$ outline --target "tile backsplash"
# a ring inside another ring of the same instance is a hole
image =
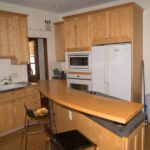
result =
[[[11,65],[10,59],[0,59],[0,84],[3,84],[4,82],[8,82],[8,78],[10,74],[11,75],[13,83],[22,82],[26,82],[28,81],[27,72],[27,65]],[[1,81],[3,78],[7,78],[7,80]]]
[[[53,71],[53,69],[57,68],[61,71],[66,71],[65,68],[65,62],[54,62],[52,65],[52,76],[54,76]]]

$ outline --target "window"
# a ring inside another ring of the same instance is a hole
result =
[[[38,55],[38,50],[37,43],[37,39],[29,39],[29,45],[30,59],[30,64],[28,64],[28,78],[30,82],[35,82],[39,80],[39,70]]]

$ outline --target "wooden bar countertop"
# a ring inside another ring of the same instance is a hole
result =
[[[64,81],[60,80],[54,80],[56,79],[52,80],[43,80],[39,81],[39,87],[40,91],[42,94],[50,99],[55,102],[62,105],[75,110],[89,114],[99,117],[109,120],[111,120],[120,123],[125,124],[131,119],[139,112],[140,112],[143,107],[143,104],[135,103],[131,103],[126,101],[118,100],[101,96],[92,95],[87,93],[81,92],[81,91],[70,88],[68,88]]]

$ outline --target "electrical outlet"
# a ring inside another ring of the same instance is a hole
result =
[[[69,110],[68,112],[69,114],[69,120],[72,120],[72,111]]]

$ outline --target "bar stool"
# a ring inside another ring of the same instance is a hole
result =
[[[46,150],[48,150],[48,143],[50,140],[53,148],[51,149],[54,150],[54,146],[56,146],[58,150],[75,150],[84,149],[89,147],[93,147],[94,149],[95,150],[97,145],[95,144],[82,134],[77,130],[73,130],[65,132],[59,133],[54,134],[52,130],[46,125],[45,124],[45,128],[46,130],[49,135],[49,137],[46,141]]]
[[[22,137],[21,148],[21,150],[23,149],[23,146],[24,136],[26,136],[25,143],[25,150],[27,150],[28,139],[28,135],[32,134],[36,134],[44,132],[45,130],[44,128],[41,130],[30,131],[29,133],[29,129],[28,131],[29,126],[42,124],[45,125],[43,124],[47,124],[50,122],[48,121],[41,121],[41,119],[45,119],[48,115],[48,110],[45,108],[40,108],[36,110],[35,111],[27,108],[26,104],[24,104],[25,110],[25,118],[24,125],[24,129]]]

